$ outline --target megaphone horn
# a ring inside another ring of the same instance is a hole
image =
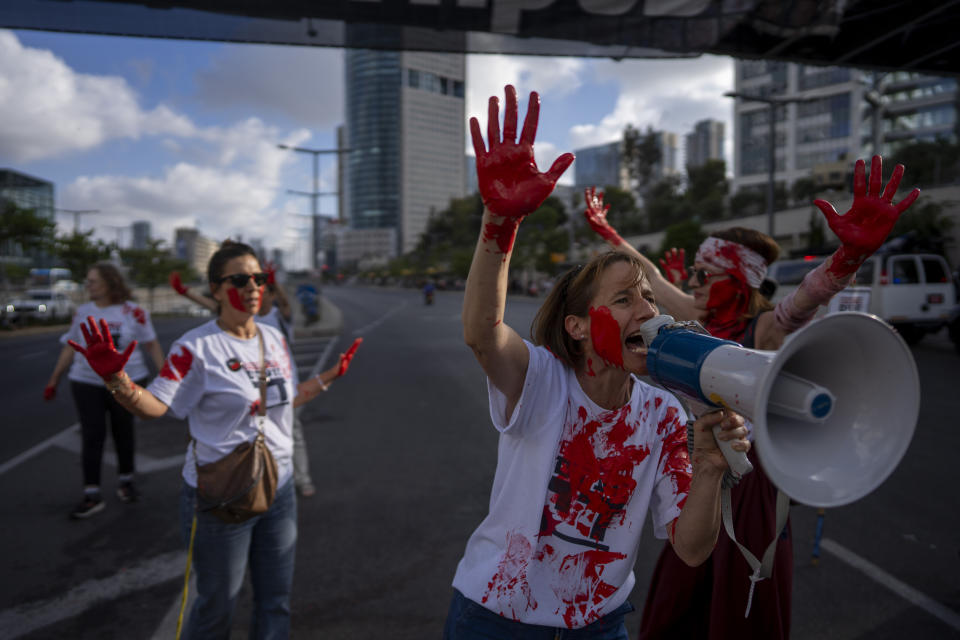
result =
[[[732,341],[715,338],[695,330],[695,323],[677,323],[669,316],[657,316],[641,327],[648,347],[647,368],[654,381],[674,393],[712,407],[727,407],[752,420],[755,447],[766,472],[775,485],[796,501],[818,507],[831,507],[850,503],[873,491],[890,475],[906,452],[919,416],[919,376],[909,348],[888,324],[869,314],[850,312],[829,315],[788,336],[778,352],[746,349]],[[735,470],[746,460],[737,461],[731,448],[721,447]]]

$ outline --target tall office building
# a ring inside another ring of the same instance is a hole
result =
[[[655,131],[657,145],[661,153],[661,160],[654,166],[651,178],[651,182],[657,182],[669,176],[682,175],[680,167],[680,158],[678,137],[676,133],[664,131]]]
[[[207,267],[210,259],[219,247],[219,243],[204,236],[195,228],[176,228],[174,238],[174,255],[178,258],[184,260],[199,274],[204,278],[207,273]]]
[[[574,178],[575,187],[579,190],[593,186],[601,189],[609,185],[613,185],[625,190],[630,189],[630,182],[622,158],[623,141],[615,141],[610,143],[583,148],[575,149]]]
[[[149,221],[138,221],[131,224],[132,232],[132,248],[140,250],[146,249],[151,237],[151,225]]]
[[[847,163],[874,153],[873,109],[865,98],[875,86],[877,96],[884,107],[878,137],[882,137],[880,153],[889,153],[901,145],[920,140],[932,140],[938,137],[957,141],[957,83],[955,78],[940,78],[905,72],[888,73],[880,76],[843,67],[817,67],[763,60],[741,60],[736,63],[736,92],[764,97],[778,95],[801,100],[776,107],[775,112],[775,180],[788,187],[801,178],[810,177],[818,167]],[[769,108],[766,104],[737,99],[734,109],[734,166],[733,193],[744,188],[764,189],[767,183],[769,144]]]
[[[465,116],[464,93],[465,55],[362,49],[348,49],[345,56],[346,117],[344,144],[353,151],[345,155],[345,211],[352,236],[369,229],[378,240],[385,237],[383,230],[394,229],[390,256],[411,251],[417,244],[431,215],[446,208],[451,198],[463,197],[465,186],[464,166]],[[351,27],[351,42],[361,41],[362,28]]]
[[[22,209],[33,210],[36,214],[49,220],[55,220],[54,197],[54,183],[9,169],[0,169],[0,215],[4,215],[5,203],[10,202]],[[21,246],[10,240],[0,242],[0,260],[10,262],[34,262],[41,266],[49,266],[51,257],[42,251],[33,251],[26,254]]]
[[[685,143],[686,151],[685,166],[691,167],[698,167],[704,165],[709,160],[724,160],[724,123],[715,120],[707,119],[696,123],[692,132],[685,136]]]

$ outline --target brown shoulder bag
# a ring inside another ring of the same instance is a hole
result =
[[[197,464],[196,441],[193,441],[197,478],[197,511],[211,513],[225,523],[239,523],[266,512],[274,500],[278,477],[277,464],[265,441],[264,426],[266,411],[266,368],[264,354],[264,340],[258,326],[260,358],[260,371],[259,378],[260,400],[257,418],[258,433],[253,441],[242,443],[225,456],[213,462],[203,465]]]

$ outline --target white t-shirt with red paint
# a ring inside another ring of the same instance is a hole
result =
[[[635,582],[633,568],[647,511],[651,511],[656,537],[666,538],[666,526],[679,515],[689,489],[692,470],[687,453],[686,415],[674,396],[632,377],[633,390],[628,404],[611,411],[598,406],[583,392],[574,372],[543,348],[527,343],[530,357],[521,399],[507,422],[505,396],[487,381],[492,424],[500,431],[498,462],[487,516],[469,539],[452,585],[470,599],[507,618],[526,623],[554,627],[581,628],[619,607],[626,600]]]
[[[257,416],[260,399],[259,383],[260,359],[258,338],[242,339],[225,332],[213,320],[186,333],[173,344],[161,372],[147,388],[177,417],[188,421],[191,438],[195,439],[197,456],[201,465],[216,461],[229,453],[242,442],[253,440],[257,432]],[[292,450],[293,400],[295,396],[294,374],[287,346],[279,331],[270,326],[258,325],[263,336],[267,381],[267,407],[264,425],[265,440],[278,465],[278,483],[283,484],[292,474]],[[189,443],[182,475],[189,486],[197,486],[193,443]]]
[[[123,352],[133,339],[138,341],[138,348],[134,349],[124,369],[132,380],[141,380],[149,374],[140,346],[157,338],[148,312],[133,302],[128,301],[121,304],[99,307],[93,302],[84,303],[78,307],[68,331],[60,337],[60,343],[66,345],[69,339],[82,346],[87,346],[80,325],[87,325],[87,318],[91,315],[95,320],[99,331],[101,318],[106,320],[117,351]],[[67,378],[73,381],[94,385],[105,386],[103,380],[90,366],[85,357],[77,354],[73,359]]]

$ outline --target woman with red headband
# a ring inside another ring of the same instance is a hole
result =
[[[859,266],[882,245],[898,218],[920,195],[917,188],[895,206],[892,201],[904,173],[904,165],[897,165],[882,194],[882,158],[874,155],[868,186],[864,160],[857,160],[854,177],[854,202],[843,217],[825,200],[814,201],[841,242],[835,253],[807,275],[799,287],[774,307],[759,291],[768,267],[780,254],[776,241],[759,231],[738,227],[712,233],[699,247],[688,282],[690,294],[675,285],[686,273],[681,254],[671,251],[663,263],[667,276],[662,275],[654,264],[622,239],[607,220],[601,194],[587,188],[585,216],[593,229],[615,249],[640,258],[659,303],[679,320],[701,320],[711,335],[740,342],[744,347],[776,351],[788,335],[808,323],[822,305],[851,282]],[[777,538],[772,577],[751,587],[751,569],[734,543],[723,530],[711,558],[696,568],[684,564],[667,545],[661,553],[649,589],[639,636],[641,640],[660,638],[753,638],[776,639],[789,637],[793,559],[789,520],[781,532],[775,530],[777,490],[764,471],[753,448],[748,455],[754,467],[731,491],[734,528],[739,542],[758,556]]]

